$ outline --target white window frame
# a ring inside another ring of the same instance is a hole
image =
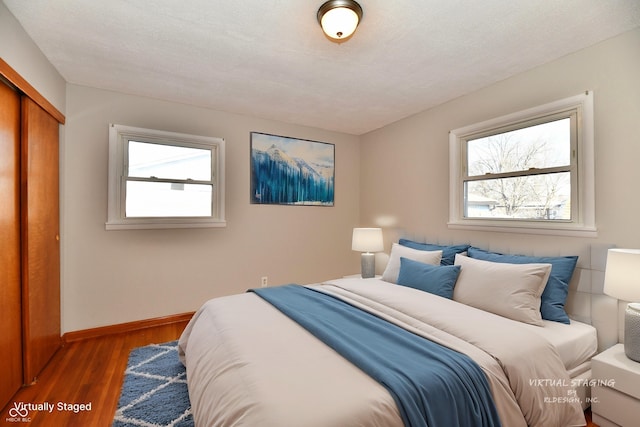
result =
[[[593,91],[587,91],[582,94],[461,128],[452,130],[449,136],[450,170],[449,218],[448,227],[454,229],[575,236],[588,237],[598,237],[595,221],[595,183]],[[464,218],[464,178],[466,163],[465,152],[467,139],[474,135],[490,132],[497,129],[513,127],[520,123],[529,121],[570,110],[575,110],[577,114],[577,141],[572,155],[575,159],[577,171],[572,172],[572,219],[568,221],[541,221],[522,219],[476,218]]]
[[[200,136],[113,124],[109,124],[109,161],[108,216],[105,230],[148,229],[194,228],[226,227],[225,212],[225,142],[223,138]],[[125,217],[126,197],[127,141],[134,141],[152,143],[159,143],[177,146],[207,149],[212,150],[212,180],[214,184],[212,196],[212,216],[184,217]]]

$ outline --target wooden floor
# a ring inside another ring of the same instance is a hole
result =
[[[67,344],[58,351],[39,377],[36,384],[22,388],[2,411],[0,420],[7,425],[26,425],[30,427],[75,426],[107,427],[112,425],[113,419],[123,380],[123,374],[127,364],[129,353],[133,348],[153,343],[161,343],[177,339],[186,326],[186,321],[174,324],[143,329],[139,331],[110,335],[78,341]],[[29,413],[30,420],[26,423],[7,422],[10,409],[14,406],[14,402],[19,402],[40,404],[46,402],[56,406],[51,413],[33,411]],[[58,402],[65,404],[76,404],[91,403],[91,410],[78,412],[58,410]]]
[[[36,384],[23,388],[2,411],[0,420],[7,425],[27,425],[31,427],[45,427],[56,426],[73,427],[77,426],[111,427],[118,400],[129,353],[133,348],[153,343],[161,343],[177,339],[186,325],[186,321],[170,325],[148,328],[138,331],[111,335],[74,342],[66,345],[57,353],[38,379]],[[15,402],[40,404],[46,402],[57,406],[51,413],[33,411],[29,413],[30,420],[26,423],[7,422],[8,412]],[[69,404],[83,404],[91,403],[91,410],[74,413],[57,410],[58,402]],[[592,416],[588,410],[586,414],[589,427],[598,427],[590,421]]]

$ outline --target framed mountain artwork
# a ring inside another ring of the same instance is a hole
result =
[[[251,158],[250,162],[251,184],[251,204],[258,204],[295,205],[310,206],[334,206],[335,154],[335,144],[286,137],[256,132],[251,132]]]

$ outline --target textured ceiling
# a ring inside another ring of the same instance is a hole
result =
[[[2,0],[46,56],[69,83],[95,87],[359,135],[473,91],[640,26],[640,0],[358,0],[364,10],[363,20],[352,39],[339,45],[324,37],[316,20],[316,12],[324,0],[107,0],[103,1],[69,0]]]

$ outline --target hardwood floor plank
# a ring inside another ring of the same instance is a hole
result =
[[[54,408],[51,413],[32,411],[27,415],[29,427],[49,427],[54,426],[77,427],[111,427],[124,377],[124,373],[130,352],[134,348],[154,343],[160,343],[174,340],[178,338],[186,326],[187,320],[173,324],[76,341],[68,343],[55,354],[34,385],[23,387],[2,411],[2,422],[9,417],[9,409],[17,402],[41,404],[45,402],[52,404]],[[91,403],[91,411],[64,411],[57,405]],[[591,414],[589,410],[585,413],[589,427],[598,427],[591,420]],[[17,425],[7,421],[5,425]]]

